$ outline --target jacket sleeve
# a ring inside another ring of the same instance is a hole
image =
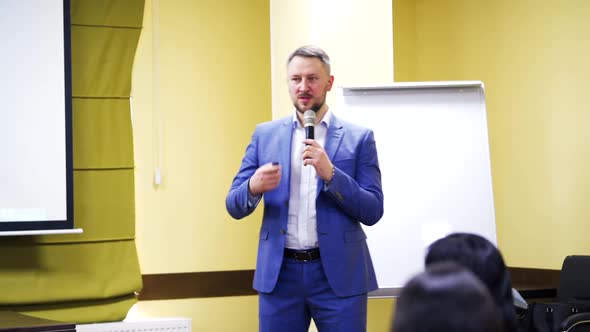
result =
[[[226,209],[231,216],[236,219],[241,219],[251,214],[256,208],[260,200],[256,200],[256,204],[249,204],[248,183],[250,178],[259,166],[257,152],[258,139],[257,132],[255,131],[243,157],[239,171],[233,180],[229,191],[226,198]]]
[[[378,222],[383,215],[384,210],[380,168],[379,168],[377,152],[373,132],[369,130],[363,137],[360,146],[357,161],[356,173],[352,176],[338,169],[336,165],[334,176],[327,192],[343,211],[351,217],[366,225],[372,225]]]

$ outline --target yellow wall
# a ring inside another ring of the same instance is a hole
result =
[[[559,269],[566,254],[590,254],[590,170],[590,120],[589,103],[584,97],[590,89],[590,45],[586,40],[590,25],[590,2],[584,0],[548,1],[395,0],[394,17],[403,17],[407,24],[395,25],[395,58],[405,60],[412,69],[406,71],[396,62],[395,81],[462,80],[482,80],[485,84],[489,126],[498,238],[499,246],[510,266]]]
[[[455,80],[484,80],[486,87],[499,244],[511,266],[558,268],[565,254],[587,252],[590,246],[587,202],[590,180],[586,170],[590,168],[587,101],[582,100],[582,91],[587,90],[589,47],[584,43],[590,4],[584,0],[532,2],[453,0],[394,0],[393,39],[389,30],[374,39],[370,52],[391,53],[391,39],[395,47],[395,67],[390,55],[367,63],[360,54],[352,58],[361,64],[352,69],[346,51],[362,49],[347,29],[368,26],[368,22],[390,19],[373,16],[380,1],[367,1],[360,17],[349,16],[362,11],[328,11],[330,2],[300,2],[295,10],[284,1],[239,0],[211,1],[157,1],[154,14],[152,1],[147,1],[144,26],[134,69],[133,98],[136,176],[137,245],[143,274],[253,269],[261,210],[243,221],[232,221],[225,211],[224,198],[255,124],[271,119],[271,99],[274,118],[290,113],[290,105],[282,77],[286,54],[300,44],[315,43],[326,48],[334,60],[337,83],[388,81],[395,74],[396,81]],[[235,330],[256,331],[257,322],[257,297],[242,297],[139,302],[137,315],[192,317],[195,331]],[[393,300],[369,300],[369,331],[387,331]],[[154,168],[161,167],[164,181],[158,187],[153,184]],[[323,13],[333,15],[335,24],[318,27]],[[355,2],[346,2],[345,8],[357,8]],[[312,20],[316,30],[307,28]],[[368,72],[358,71],[366,65]]]
[[[147,1],[144,25],[134,69],[133,94],[133,123],[135,135],[137,240],[141,265],[143,274],[253,269],[255,264],[256,240],[260,217],[256,215],[238,222],[230,218],[225,209],[225,197],[256,123],[271,120],[270,99],[270,63],[268,3],[262,0],[244,2],[239,0],[211,1],[158,1],[156,21],[158,27],[154,30],[153,2]],[[154,170],[158,165],[162,170],[162,185],[153,185]]]
[[[287,92],[286,77],[286,59],[293,50],[302,45],[315,44],[324,49],[331,58],[331,67],[335,80],[332,92],[328,94],[327,103],[334,106],[334,96],[338,86],[351,85],[389,83],[393,81],[393,52],[392,37],[391,0],[301,0],[295,1],[271,0],[271,43],[272,65],[272,94],[273,118],[279,118],[293,113],[293,107]]]
[[[185,317],[192,318],[192,331],[195,332],[254,332],[258,331],[258,296],[242,296],[240,297],[227,297],[173,300],[151,301],[141,301],[134,307],[134,316],[149,317]]]
[[[225,210],[225,197],[255,125],[271,119],[269,4],[267,0],[208,0],[204,1],[180,0],[146,1],[144,25],[135,62],[133,81],[133,119],[136,173],[136,219],[138,253],[143,274],[254,269],[261,210],[242,221],[232,220]],[[176,301],[141,301],[135,309],[138,316],[185,316],[193,318],[194,331],[242,330],[236,326],[257,326],[257,297],[197,299]],[[162,168],[162,183],[156,187],[153,180],[155,167]]]
[[[416,0],[392,0],[393,33],[394,67],[394,77],[395,81],[412,81],[416,75],[415,69],[416,65]]]

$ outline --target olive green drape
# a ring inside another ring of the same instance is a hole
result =
[[[136,293],[143,287],[135,242],[134,181],[133,145],[130,108],[131,72],[142,24],[144,0],[71,0],[72,99],[74,174],[74,220],[76,228],[84,228],[84,234],[19,237],[0,239],[0,310],[12,310],[39,317],[77,323],[103,322],[121,320],[136,301]]]

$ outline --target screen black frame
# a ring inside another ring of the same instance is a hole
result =
[[[64,96],[65,100],[65,139],[66,151],[65,155],[66,161],[66,220],[20,221],[12,221],[0,222],[0,235],[4,232],[26,231],[61,230],[74,229],[74,202],[73,149],[72,110],[72,85],[71,62],[71,28],[70,5],[70,0],[63,0],[63,23],[64,45],[64,76],[65,92]]]

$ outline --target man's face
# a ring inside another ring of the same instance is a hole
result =
[[[307,110],[312,109],[317,112],[325,103],[327,92],[331,90],[333,80],[333,76],[328,75],[320,59],[312,57],[305,57],[297,56],[292,59],[287,68],[287,76],[290,96],[294,105],[299,112],[303,112]]]

